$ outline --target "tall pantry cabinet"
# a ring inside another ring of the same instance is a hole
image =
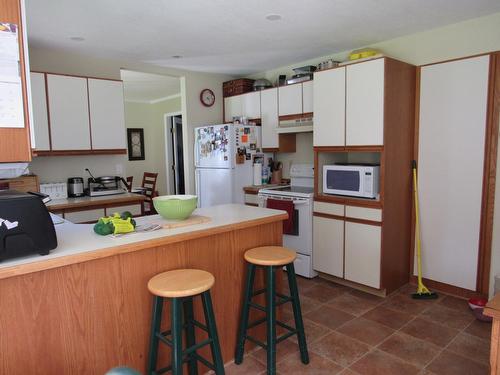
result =
[[[411,167],[414,133],[416,67],[390,58],[383,57],[316,72],[314,79],[314,124],[315,180],[313,267],[327,277],[331,277],[385,293],[389,293],[407,283],[409,278],[409,255],[411,227]],[[323,193],[323,166],[337,163],[380,164],[380,195],[375,199],[364,199]]]

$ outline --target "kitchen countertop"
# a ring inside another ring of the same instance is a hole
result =
[[[282,183],[280,184],[271,184],[259,185],[255,185],[247,186],[243,187],[244,192],[248,194],[258,194],[259,190],[273,187],[282,186],[286,186],[290,184],[288,183]]]
[[[263,224],[286,219],[288,215],[284,211],[234,204],[223,205],[196,209],[193,214],[211,217],[211,221],[206,223],[170,229],[163,229],[146,233],[134,233],[120,237],[102,236],[93,233],[93,224],[75,224],[67,222],[55,226],[58,240],[58,247],[45,256],[35,254],[19,258],[8,259],[0,263],[0,279],[88,261],[118,254],[140,250],[146,247],[160,246],[186,240],[229,231],[245,227],[249,224]],[[158,215],[136,217],[137,225],[153,223],[161,224],[169,222]]]
[[[145,196],[140,194],[130,193],[126,193],[113,195],[92,197],[86,196],[73,198],[57,199],[48,202],[46,205],[49,211],[53,211],[76,208],[83,207],[100,206],[108,204],[114,204],[135,202],[139,203],[145,200]]]

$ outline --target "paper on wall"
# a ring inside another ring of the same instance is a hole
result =
[[[16,24],[4,23],[0,23],[0,127],[7,128],[24,128],[24,112],[22,90],[22,85],[20,71],[18,29]]]

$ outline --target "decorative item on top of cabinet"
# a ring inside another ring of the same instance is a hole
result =
[[[19,50],[19,63],[23,104],[24,127],[20,128],[12,128],[0,127],[0,162],[26,162],[31,161],[31,148],[30,129],[29,106],[29,93],[27,90],[27,74],[25,61],[28,61],[28,51],[27,40],[23,22],[22,22],[25,11],[24,6],[24,2],[19,0],[0,0],[0,18],[2,22],[11,23],[17,25],[17,31]]]
[[[123,84],[120,80],[92,78],[51,73],[31,72],[33,111],[35,137],[41,138],[32,154],[36,156],[91,155],[126,154],[126,149],[123,92]]]
[[[223,83],[223,96],[226,97],[237,95],[240,95],[244,93],[253,91],[253,85],[255,81],[252,79],[239,78],[241,79],[234,79],[236,80],[227,81]]]

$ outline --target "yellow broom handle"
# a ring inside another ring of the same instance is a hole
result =
[[[421,261],[421,245],[420,240],[419,217],[419,204],[418,199],[417,180],[417,176],[416,163],[414,160],[412,169],[413,171],[414,194],[415,206],[415,236],[417,247],[417,254],[418,280],[419,286],[422,282]]]

